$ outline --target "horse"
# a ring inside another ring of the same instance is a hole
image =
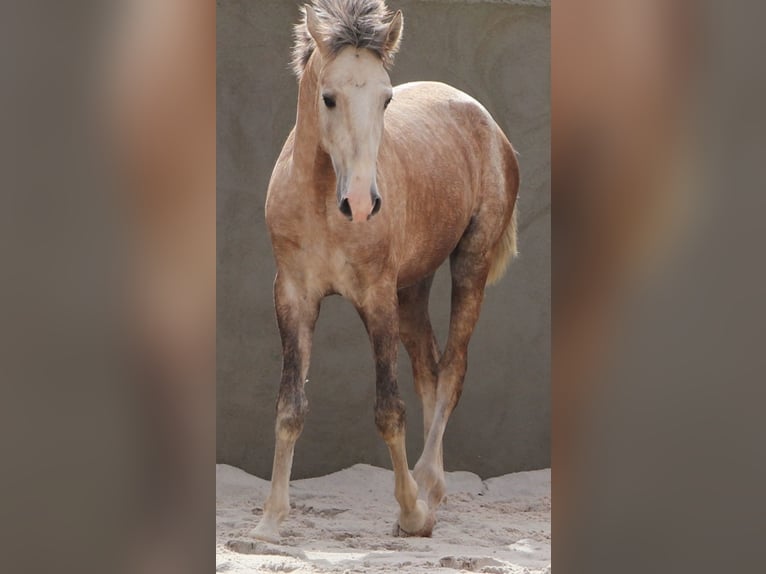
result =
[[[289,483],[295,444],[302,431],[308,405],[305,393],[314,326],[324,297],[338,293],[352,302],[364,323],[375,358],[376,398],[374,408],[376,428],[389,449],[394,475],[394,495],[400,511],[392,533],[397,536],[431,536],[436,521],[435,512],[445,494],[442,442],[448,420],[459,401],[466,372],[468,343],[478,319],[486,285],[499,281],[517,250],[516,200],[520,179],[515,150],[487,110],[473,98],[452,87],[438,82],[413,82],[392,88],[388,72],[400,45],[404,21],[401,11],[392,14],[383,0],[314,0],[301,8],[301,18],[296,27],[292,62],[299,84],[296,122],[277,160],[268,186],[265,213],[277,269],[274,285],[274,300],[282,347],[282,371],[276,407],[275,446],[271,484],[260,522],[249,534],[260,540],[279,542],[279,527],[289,512]],[[410,357],[417,394],[422,402],[425,439],[422,454],[410,473],[405,446],[405,407],[397,387],[397,351],[400,338]],[[452,284],[449,334],[441,353],[428,316],[428,298],[435,271],[449,258]]]

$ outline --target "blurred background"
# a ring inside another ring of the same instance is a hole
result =
[[[519,257],[499,284],[487,290],[480,320],[471,341],[468,371],[460,404],[449,423],[445,439],[445,466],[450,470],[469,470],[486,477],[550,466],[550,135],[549,82],[550,9],[523,2],[495,3],[392,1],[388,7],[404,11],[404,39],[390,77],[394,85],[415,80],[440,80],[468,92],[486,106],[519,153],[522,181],[519,199]],[[293,27],[300,15],[295,3],[276,0],[263,2],[233,1],[218,3],[217,18],[217,460],[270,479],[273,456],[275,405],[281,370],[281,346],[273,305],[274,260],[263,215],[269,177],[283,144],[295,122],[298,84],[289,67]],[[314,338],[307,394],[311,410],[295,451],[293,478],[325,475],[360,462],[390,468],[390,456],[374,425],[375,384],[373,355],[364,327],[352,305],[338,296],[324,299]],[[424,445],[420,402],[414,390],[408,356],[400,344],[399,385],[408,409],[407,442],[410,460],[416,461]],[[449,320],[450,280],[447,264],[438,272],[431,295],[431,318],[442,346],[446,338]]]
[[[553,565],[567,572],[728,572],[759,568],[758,548],[766,520],[763,419],[763,317],[762,192],[764,77],[749,70],[765,53],[759,30],[762,12],[745,3],[703,3],[679,1],[585,0],[554,5],[552,42],[553,272]]]
[[[34,0],[0,5],[2,84],[0,91],[2,275],[0,282],[0,323],[4,327],[0,347],[2,466],[0,477],[3,572],[143,572],[182,573],[213,570],[215,321],[215,12],[212,2],[180,0],[137,0],[63,3]]]

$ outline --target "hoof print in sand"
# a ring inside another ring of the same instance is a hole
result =
[[[292,548],[285,548],[257,540],[244,540],[234,539],[227,542],[226,547],[230,550],[242,554],[283,556],[302,559],[306,559],[305,553],[300,550]]]
[[[484,557],[455,557],[449,556],[441,559],[438,564],[442,567],[471,572],[481,572],[487,574],[504,574],[509,571],[504,563],[492,558]]]

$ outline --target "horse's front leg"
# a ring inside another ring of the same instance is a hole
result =
[[[289,484],[295,443],[302,431],[308,404],[304,390],[308,370],[313,332],[319,310],[319,300],[309,296],[308,292],[278,274],[274,286],[274,295],[277,319],[282,342],[283,362],[281,381],[278,395],[275,431],[276,439],[270,493],[264,505],[264,514],[256,528],[251,531],[252,537],[276,543],[279,539],[279,526],[289,512]]]
[[[398,321],[398,307],[396,291],[394,286],[390,291],[375,293],[366,298],[367,303],[357,306],[371,340],[376,366],[376,388],[375,421],[377,428],[389,450],[395,477],[395,497],[400,507],[399,521],[394,529],[394,535],[430,536],[434,523],[434,514],[430,513],[425,502],[417,499],[418,486],[409,470],[407,459],[405,441],[405,406],[400,396],[397,383]]]

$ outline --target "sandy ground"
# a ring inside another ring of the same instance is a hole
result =
[[[437,522],[432,538],[395,538],[390,534],[398,509],[393,496],[393,472],[388,470],[360,464],[328,476],[291,482],[291,512],[282,527],[282,542],[277,545],[257,541],[248,536],[248,531],[258,523],[269,484],[232,466],[217,465],[217,572],[290,572],[297,573],[341,572],[354,573],[414,572],[481,572],[493,574],[550,573],[550,469],[512,474],[482,481],[476,474],[456,471],[447,475],[447,497],[437,513]]]

